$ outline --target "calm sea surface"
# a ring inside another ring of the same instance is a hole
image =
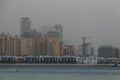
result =
[[[0,80],[120,80],[120,67],[44,67],[42,66],[43,67],[37,66],[23,66],[25,67],[21,66],[18,67],[14,66],[0,66]],[[16,71],[18,68],[19,72],[16,72]]]

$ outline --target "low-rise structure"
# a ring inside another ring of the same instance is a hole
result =
[[[118,48],[113,47],[109,45],[103,45],[104,46],[100,46],[98,49],[98,57],[110,58],[114,57],[118,57],[119,53]]]
[[[72,45],[64,45],[63,54],[65,56],[77,56],[77,51],[76,46]]]
[[[97,64],[98,60],[98,57],[96,56],[87,56],[85,57],[80,57],[79,59],[79,63],[86,64]]]
[[[90,43],[85,43],[84,45],[82,44],[83,45],[78,45],[78,55],[81,56],[94,56],[94,49],[92,44]],[[85,45],[85,54],[83,54],[83,48]]]

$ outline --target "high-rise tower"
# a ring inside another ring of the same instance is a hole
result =
[[[58,38],[61,42],[63,39],[63,26],[61,24],[57,24],[55,25],[51,28],[50,29],[47,33],[48,37]]]
[[[57,24],[52,28],[56,29],[59,33],[59,38],[62,42],[63,38],[63,26],[61,24]]]
[[[31,23],[30,18],[26,17],[21,17],[21,23],[20,21],[21,31],[21,36],[23,36],[27,33],[30,33],[31,31]]]

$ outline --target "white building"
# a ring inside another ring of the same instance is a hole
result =
[[[88,56],[84,57],[78,57],[76,58],[77,62],[77,63],[84,64],[97,64],[98,60],[98,57],[94,56]]]
[[[87,43],[85,44],[86,56],[89,56],[94,55],[94,51],[93,47],[91,43]],[[84,56],[83,51],[83,43],[82,45],[78,45],[78,52],[79,56]]]

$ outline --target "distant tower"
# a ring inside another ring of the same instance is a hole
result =
[[[57,38],[61,41],[63,41],[63,28],[61,24],[55,24],[54,26],[50,26],[49,28],[49,32],[48,30],[47,35],[48,37]]]
[[[31,22],[29,18],[27,17],[21,17],[21,23],[20,21],[21,31],[21,36],[25,34],[23,33],[30,32],[31,32]]]
[[[86,51],[86,39],[91,38],[89,37],[81,37],[81,38],[83,41],[83,48],[82,46],[83,50],[83,55],[86,56],[87,56]]]
[[[53,29],[59,32],[59,38],[62,42],[63,38],[63,26],[60,24],[55,24],[57,25],[53,26]]]

